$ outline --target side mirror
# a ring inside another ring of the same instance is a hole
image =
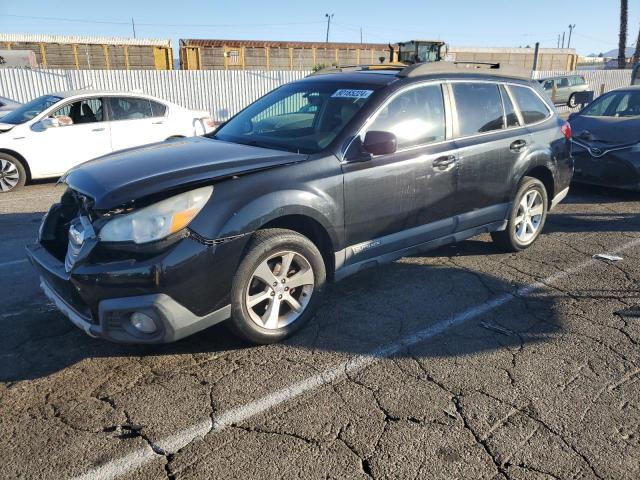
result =
[[[393,133],[381,131],[368,131],[366,134],[362,145],[365,151],[374,155],[381,155],[394,153],[397,149],[397,141],[396,137]]]
[[[60,126],[60,123],[58,119],[49,117],[50,118],[45,118],[40,121],[40,126],[44,129],[56,128]]]

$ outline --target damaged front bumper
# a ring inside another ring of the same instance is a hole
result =
[[[147,261],[117,261],[109,263],[85,263],[68,272],[64,263],[53,255],[42,244],[26,247],[29,259],[39,274],[41,287],[45,294],[72,323],[89,335],[121,343],[165,343],[175,341],[229,318],[228,286],[224,280],[229,277],[221,275],[219,283],[209,281],[205,283],[194,268],[195,264],[223,268],[225,263],[215,259],[212,250],[216,248],[203,245],[189,238],[184,238],[169,251],[158,257]],[[143,314],[151,320],[155,326],[154,332],[146,333],[134,327],[131,316],[136,313]],[[198,301],[204,296],[206,303]]]

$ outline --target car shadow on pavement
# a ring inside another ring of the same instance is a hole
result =
[[[561,202],[565,204],[579,204],[592,203],[603,204],[610,203],[633,202],[640,200],[640,191],[636,192],[627,190],[599,186],[582,184],[571,184],[569,195]]]
[[[429,329],[506,293],[511,295],[503,305],[440,335],[422,355],[458,356],[487,351],[503,351],[508,354],[510,348],[520,348],[527,343],[543,342],[561,330],[559,316],[554,313],[554,295],[538,295],[525,299],[517,295],[516,290],[521,286],[486,274],[445,265],[432,257],[414,256],[361,273],[329,287],[323,304],[310,324],[281,345],[260,347],[249,345],[232,336],[222,323],[173,344],[152,346],[120,345],[88,337],[76,328],[40,295],[40,302],[24,302],[25,313],[0,319],[0,326],[6,334],[0,340],[0,381],[10,382],[39,378],[60,372],[77,364],[82,369],[95,359],[162,357],[168,359],[205,353],[221,355],[244,349],[250,349],[267,358],[271,355],[283,356],[283,349],[290,349],[292,362],[303,352],[313,355],[329,352],[340,355],[371,354],[381,347],[402,341],[411,335]],[[472,241],[461,244],[462,251],[468,248],[481,255],[495,251],[490,244]]]

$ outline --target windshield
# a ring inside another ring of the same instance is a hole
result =
[[[21,106],[15,110],[2,117],[1,123],[11,124],[16,125],[24,123],[32,119],[45,110],[61,100],[61,97],[47,95],[39,97]]]
[[[329,145],[367,101],[377,86],[366,88],[334,82],[309,83],[305,82],[285,86],[275,90],[248,107],[218,129],[212,137],[220,140],[255,146],[310,154],[319,152]]]
[[[636,91],[629,91],[611,92],[601,96],[582,111],[580,115],[595,117],[631,117],[640,116],[640,90]]]

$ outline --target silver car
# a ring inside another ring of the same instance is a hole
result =
[[[0,118],[11,112],[21,106],[22,104],[8,98],[0,96]]]
[[[575,94],[579,92],[590,91],[590,86],[581,75],[566,75],[564,76],[552,77],[539,80],[545,90],[555,105],[565,105],[573,109],[578,106]]]

